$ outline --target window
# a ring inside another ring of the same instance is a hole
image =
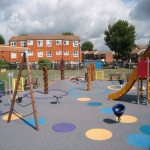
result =
[[[33,45],[33,40],[28,40],[27,43],[29,45]]]
[[[69,51],[64,51],[64,55],[69,55]]]
[[[11,58],[16,58],[16,53],[15,52],[11,52]]]
[[[38,53],[38,57],[43,57],[43,51],[39,51]]]
[[[11,46],[16,46],[16,42],[11,42]]]
[[[28,54],[28,56],[33,56],[33,52],[30,51]]]
[[[62,41],[60,40],[56,40],[56,45],[61,45]]]
[[[73,47],[77,47],[78,45],[78,41],[73,41]]]
[[[51,47],[52,45],[52,41],[50,40],[46,40],[46,45],[47,47]]]
[[[136,54],[134,54],[134,57],[136,57]]]
[[[62,55],[62,51],[56,51],[56,55]]]
[[[69,41],[64,41],[64,45],[69,45]]]
[[[43,45],[43,40],[39,40],[37,41],[38,47],[42,47]]]
[[[78,55],[78,51],[74,51],[73,54],[74,57],[77,57]]]
[[[47,57],[52,57],[52,52],[51,51],[47,51],[46,54]]]
[[[21,41],[20,44],[22,46],[26,46],[26,42],[25,41]]]

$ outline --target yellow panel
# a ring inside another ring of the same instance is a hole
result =
[[[23,77],[21,77],[19,83],[18,90],[16,91],[24,91],[24,81]],[[14,88],[15,89],[17,79],[15,78],[13,78],[13,82]]]
[[[96,77],[96,80],[104,80],[104,71],[96,71],[96,75],[95,73]]]

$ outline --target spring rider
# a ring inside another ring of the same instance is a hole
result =
[[[118,118],[118,123],[119,123],[121,119],[120,118],[123,114],[125,110],[125,106],[122,104],[115,104],[112,108],[112,109],[114,113]]]

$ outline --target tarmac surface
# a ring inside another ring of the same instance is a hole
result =
[[[75,82],[66,80],[62,80],[49,85],[49,94],[44,94],[44,89],[42,88],[34,89],[34,95],[38,119],[40,130],[36,132],[35,127],[33,111],[31,103],[30,91],[18,92],[18,96],[23,98],[21,103],[15,103],[13,112],[10,123],[7,123],[8,114],[10,109],[11,101],[11,96],[9,95],[1,97],[0,110],[0,150],[142,150],[150,150],[150,104],[146,105],[144,101],[140,104],[136,104],[137,98],[137,84],[135,83],[133,88],[124,96],[117,100],[108,100],[108,94],[116,92],[121,88],[118,81],[92,81],[91,86],[91,90],[87,92],[87,82],[81,81],[79,85]],[[112,107],[116,104],[123,104],[125,107],[125,111],[121,118],[120,123],[118,123],[118,118],[113,114]],[[58,105],[55,97],[52,95],[60,96]]]

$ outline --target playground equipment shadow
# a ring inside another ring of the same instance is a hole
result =
[[[11,122],[7,123],[8,112],[9,112],[11,101],[11,96],[3,96],[0,105],[0,115],[1,117],[0,122],[1,126],[0,133],[0,149],[23,150],[29,149],[34,150],[97,150],[99,149],[104,150],[131,150],[150,149],[150,142],[146,141],[150,139],[150,134],[148,128],[146,133],[141,132],[140,127],[146,126],[150,126],[150,105],[136,104],[137,92],[137,88],[131,90],[125,95],[117,100],[108,100],[108,94],[116,92],[115,86],[119,87],[119,82],[115,84],[111,81],[93,81],[91,85],[91,91],[87,91],[87,82],[80,82],[80,84],[66,80],[55,82],[55,83],[49,86],[49,93],[44,95],[44,88],[34,89],[34,94],[40,130],[36,131],[34,126],[35,126],[33,119],[34,118],[29,91],[19,92],[19,96],[26,95],[19,104],[15,103],[14,109],[14,113],[18,112],[22,117],[17,117],[13,116]],[[126,108],[120,123],[116,123],[116,117],[112,111],[111,112],[113,106],[118,103],[125,105]],[[58,101],[61,103],[56,104],[56,99],[52,95],[60,95],[63,97]],[[133,140],[134,139],[140,140],[142,144],[141,145],[134,141]],[[106,87],[113,85],[113,89],[109,89]],[[136,87],[136,82],[134,86]],[[132,140],[130,139],[133,136]]]

